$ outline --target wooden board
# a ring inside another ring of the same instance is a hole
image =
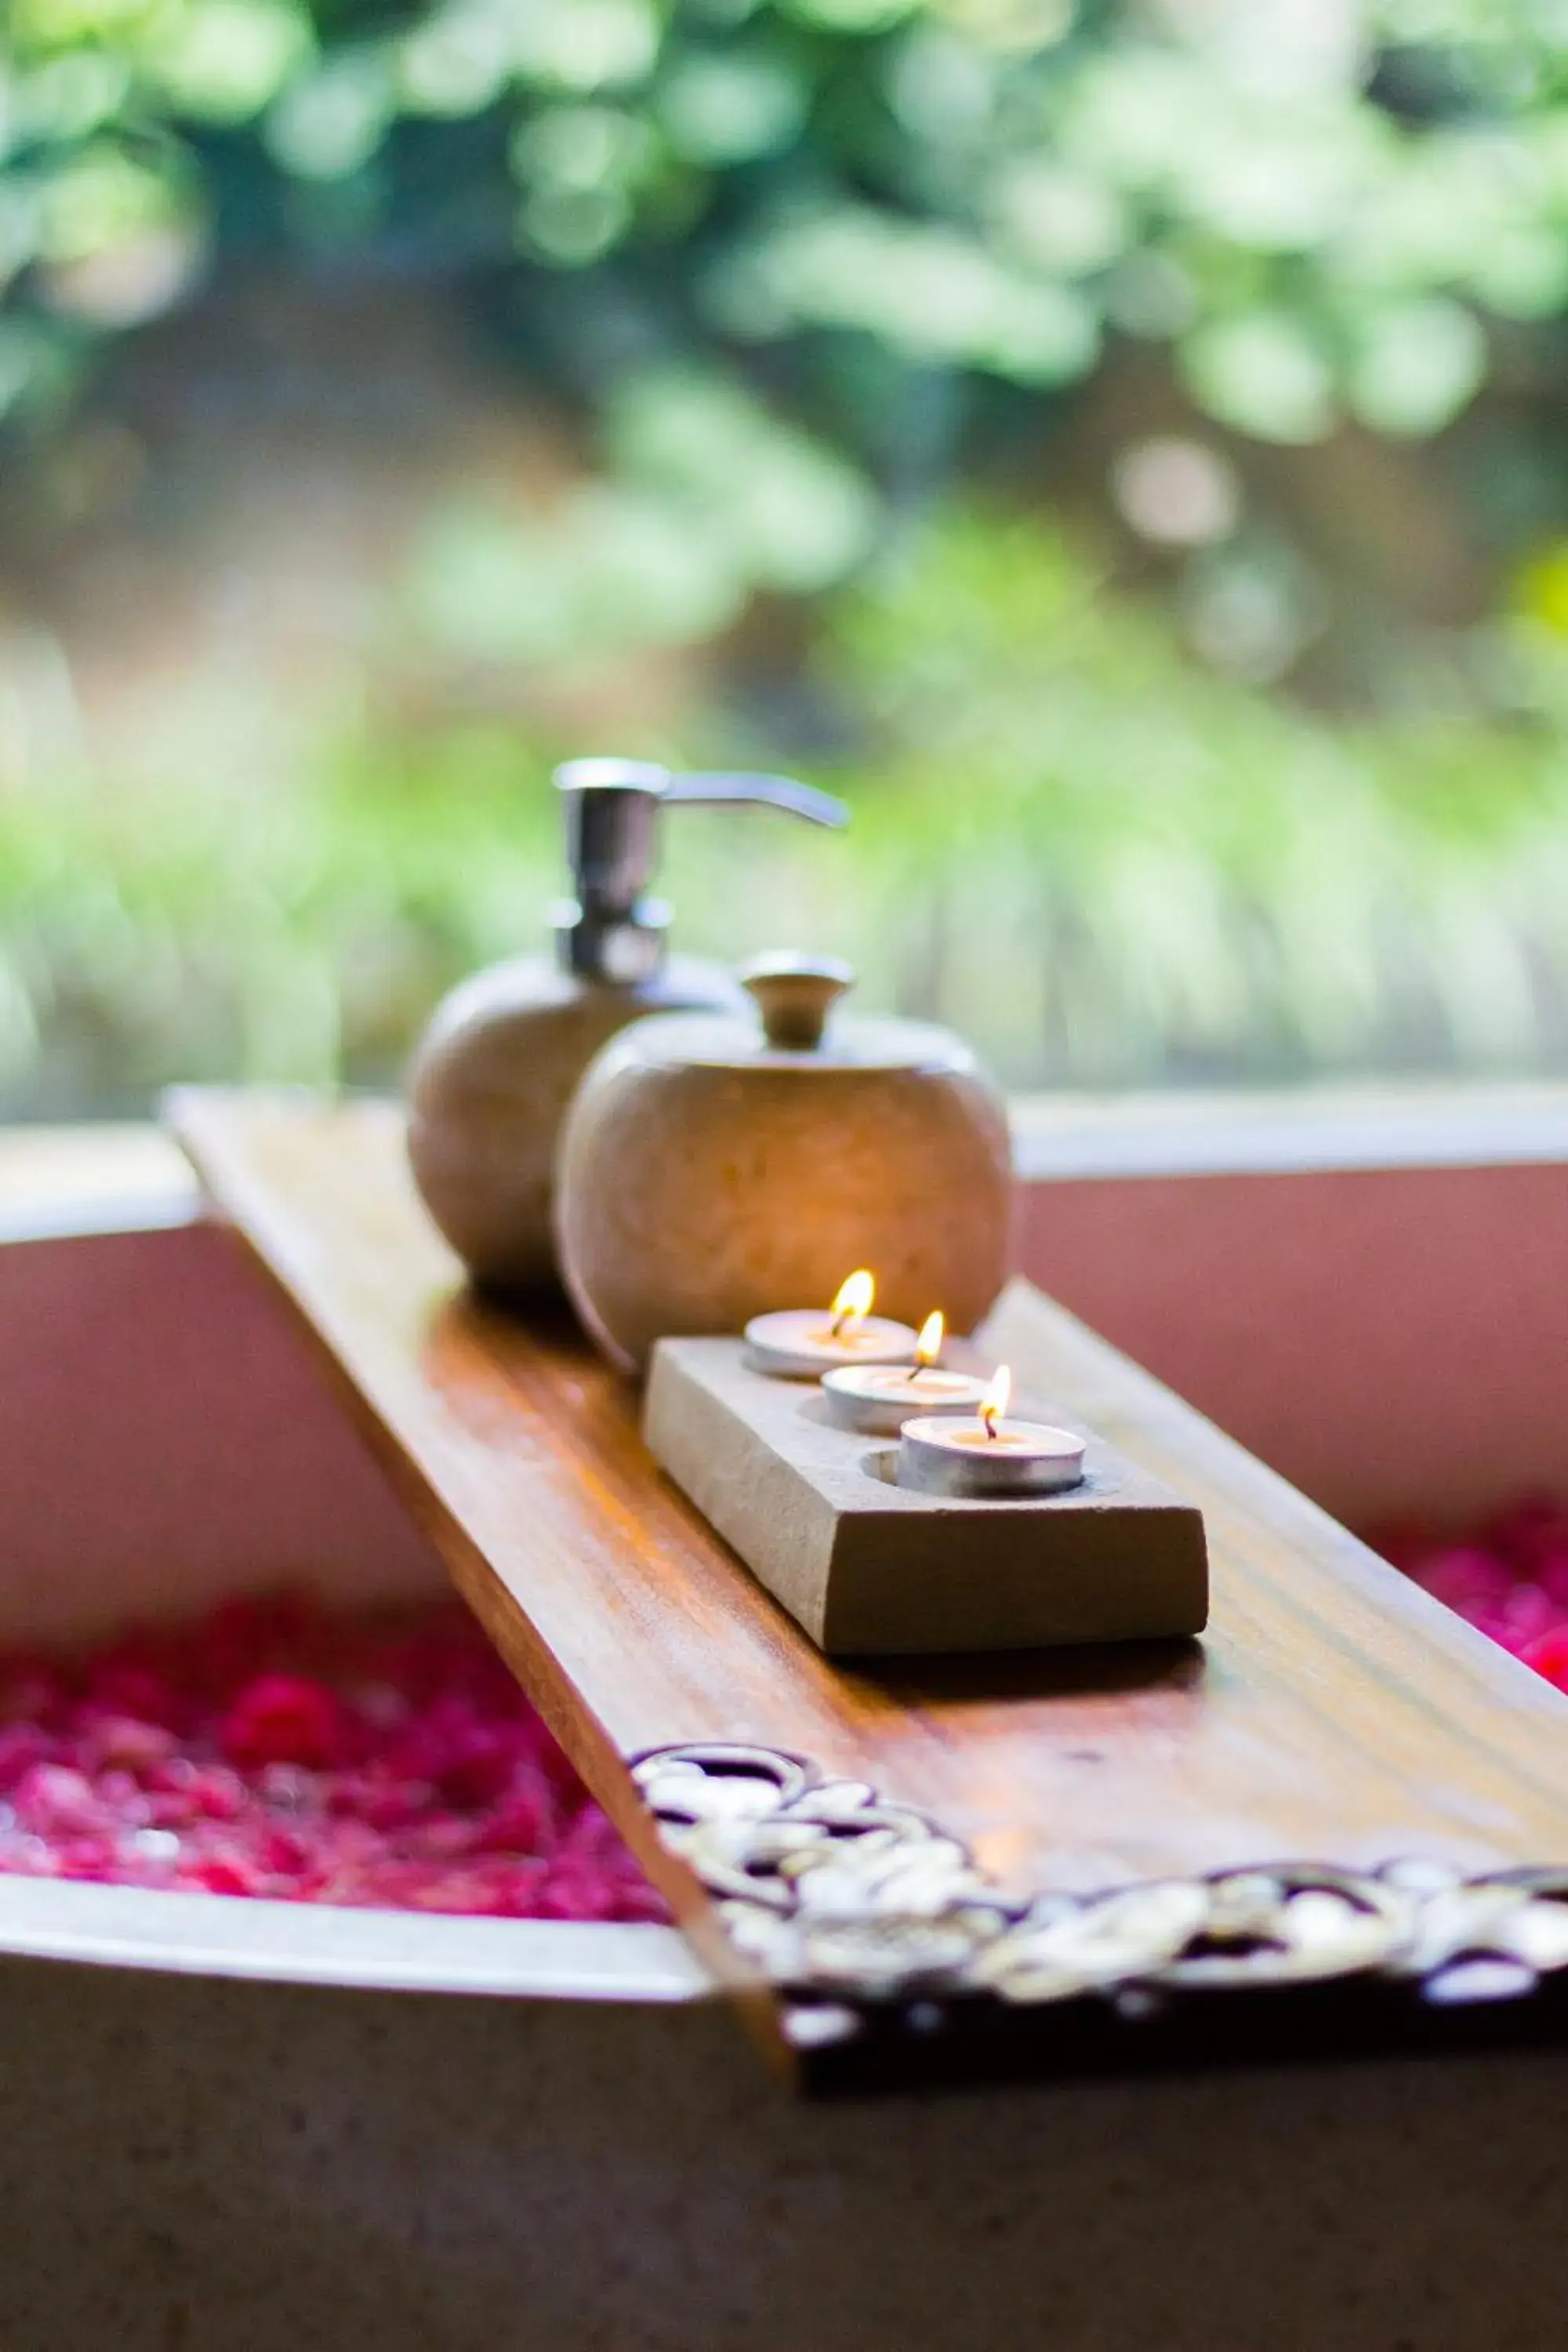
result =
[[[1037,1293],[1015,1288],[983,1337],[1028,1380],[1205,1512],[1214,1607],[1204,1641],[836,1668],[816,1652],[650,1464],[637,1434],[637,1396],[567,1325],[524,1327],[468,1296],[410,1187],[393,1108],[191,1093],[175,1102],[174,1122],[213,1195],[319,1342],[374,1444],[502,1651],[715,1966],[727,1970],[772,2042],[824,2086],[958,2074],[1523,2037],[1561,2030],[1568,1979],[1552,1943],[1565,1914],[1555,1877],[1531,1882],[1529,1930],[1489,1927],[1502,1895],[1452,1881],[1568,1859],[1568,1702],[1404,1580],[1196,1414]],[[819,1931],[795,1915],[773,1864],[810,1837],[843,1863]],[[952,1938],[989,1899],[1016,1958],[1001,1998]],[[1047,1898],[1090,1896],[1131,1888],[1119,1913]]]

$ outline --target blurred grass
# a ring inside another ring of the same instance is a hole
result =
[[[684,948],[731,956],[788,942],[847,953],[860,968],[864,1000],[952,1020],[1014,1086],[1271,1078],[1378,1071],[1545,1071],[1568,1064],[1568,737],[1546,691],[1514,726],[1472,719],[1331,723],[1195,666],[1163,614],[1108,588],[1083,553],[1034,522],[955,509],[824,613],[802,691],[853,749],[808,772],[850,797],[856,819],[847,837],[819,837],[770,817],[682,814],[668,824],[666,874]],[[0,789],[0,1099],[14,1115],[134,1110],[174,1076],[389,1080],[441,989],[480,961],[542,943],[545,904],[561,887],[550,761],[570,749],[491,722],[383,731],[363,719],[333,732],[262,792],[210,772],[123,778],[62,768]],[[789,755],[718,707],[669,740],[611,746],[677,761]]]

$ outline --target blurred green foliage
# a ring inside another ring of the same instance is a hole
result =
[[[803,657],[820,732],[712,710],[652,755],[795,761],[802,740],[832,743],[858,820],[847,846],[693,817],[669,845],[685,943],[733,952],[788,935],[856,956],[870,996],[957,1020],[1016,1083],[1561,1063],[1567,1029],[1568,716],[1547,642],[1568,639],[1568,556],[1525,468],[1514,614],[1437,646],[1446,723],[1386,714],[1341,725],[1265,698],[1314,627],[1310,565],[1244,502],[1226,434],[1301,448],[1351,420],[1390,440],[1436,435],[1496,375],[1510,393],[1551,374],[1568,298],[1568,18],[1552,0],[13,0],[0,26],[0,437],[34,452],[115,347],[225,278],[279,275],[325,303],[348,276],[469,292],[474,322],[581,431],[533,518],[487,478],[442,496],[395,555],[364,668],[531,681],[722,635],[761,598],[813,600]],[[557,883],[549,760],[582,743],[426,717],[353,724],[262,793],[223,770],[0,777],[0,1097],[15,1108],[137,1107],[171,1075],[390,1076],[435,994],[462,969],[514,946]],[[1038,520],[999,521],[975,506],[974,478],[1025,478],[1057,409],[1116,346],[1156,353],[1215,435],[1154,434],[1115,457],[1112,493],[1144,543],[1185,561],[1174,619],[1130,600]]]
[[[853,956],[868,999],[956,1021],[1016,1085],[1551,1066],[1568,1033],[1568,698],[1560,658],[1519,637],[1513,656],[1532,723],[1514,730],[1410,720],[1334,726],[1193,667],[1161,614],[1110,590],[1088,561],[1034,523],[959,510],[924,530],[899,561],[836,598],[820,640],[821,686],[867,714],[864,749],[830,780],[856,804],[848,835],[821,838],[767,816],[688,813],[668,827],[667,869],[683,946],[731,955],[792,941]],[[468,724],[422,737],[359,731],[269,792],[90,777],[0,801],[0,1094],[15,1108],[140,1107],[163,1079],[196,1074],[388,1080],[440,989],[476,962],[544,941],[544,906],[561,882],[548,743],[520,746],[512,730]],[[774,753],[719,732],[640,747],[673,760]]]
[[[700,643],[732,625],[757,593],[808,596],[841,579],[866,556],[874,537],[874,504],[859,474],[833,452],[766,408],[734,382],[673,365],[637,371],[606,393],[602,410],[603,467],[575,482],[526,522],[479,490],[442,501],[426,519],[400,583],[398,619],[410,640],[452,664],[505,664],[522,676],[571,664],[602,668],[627,648]]]
[[[1036,396],[1089,375],[1109,333],[1166,342],[1195,402],[1226,427],[1289,444],[1315,440],[1348,414],[1386,435],[1429,435],[1467,404],[1505,333],[1540,332],[1568,300],[1568,40],[1557,0],[11,0],[0,52],[0,406],[44,414],[103,338],[158,314],[223,261],[289,255],[325,267],[350,247],[395,269],[470,274],[540,367],[600,415],[631,369],[670,363],[747,375],[803,424],[895,486],[1008,415],[1006,390]],[[835,523],[821,542],[847,562],[853,539]]]

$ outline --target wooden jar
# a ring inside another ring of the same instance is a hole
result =
[[[611,1041],[590,1066],[565,1122],[557,1169],[556,1237],[565,1286],[588,1328],[614,1360],[640,1370],[657,1338],[738,1332],[753,1314],[828,1303],[847,1272],[865,1265],[877,1276],[877,1310],[917,1325],[937,1306],[958,1333],[977,1324],[1000,1289],[1009,1259],[1012,1192],[1008,1129],[1003,1099],[962,1042],[942,1028],[892,1019],[828,1019],[854,976],[845,965],[774,956],[742,972],[761,1024],[726,1016],[673,1015],[647,1019]]]

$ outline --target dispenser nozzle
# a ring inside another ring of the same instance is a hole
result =
[[[849,812],[846,804],[829,793],[788,777],[750,772],[696,772],[671,776],[662,796],[666,803],[707,804],[751,803],[771,805],[825,827],[840,829],[848,824]]]
[[[646,895],[657,866],[657,813],[661,803],[717,805],[754,803],[774,806],[817,824],[840,828],[849,821],[847,806],[831,795],[787,777],[743,772],[675,773],[658,764],[605,756],[570,760],[555,771],[554,782],[563,796],[567,848],[576,897],[559,910],[556,920],[559,945],[567,970],[584,977],[629,984],[649,977],[660,963],[669,908]]]

